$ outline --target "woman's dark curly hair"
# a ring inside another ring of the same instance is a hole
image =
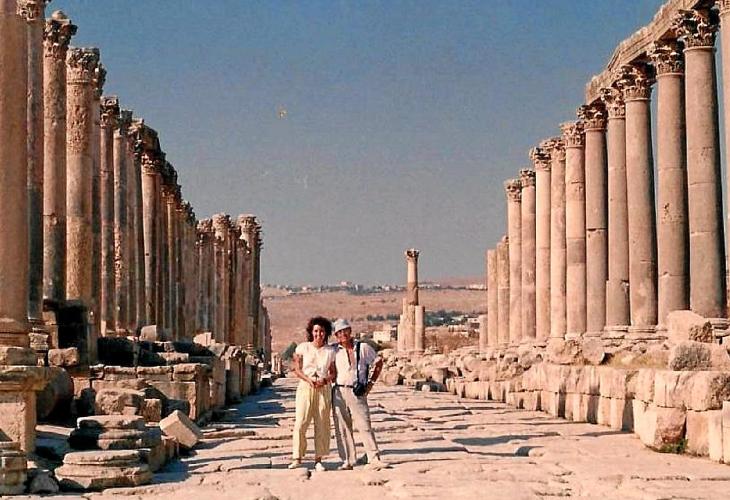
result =
[[[307,335],[307,341],[313,341],[313,329],[315,325],[321,326],[325,331],[325,342],[326,344],[329,338],[332,333],[332,325],[331,321],[324,317],[320,316],[316,316],[311,318],[308,322],[306,329]]]

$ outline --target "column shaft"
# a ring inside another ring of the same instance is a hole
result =
[[[521,300],[522,322],[521,343],[534,342],[536,335],[536,286],[535,282],[536,264],[536,203],[535,172],[531,170],[521,170],[520,175],[522,190],[521,201]]]
[[[510,319],[510,277],[509,246],[508,237],[504,236],[497,246],[497,315],[499,319],[497,339],[497,344],[500,349],[506,349],[509,345]]]
[[[550,156],[548,152],[542,148],[533,148],[530,155],[533,162],[536,174],[535,186],[536,206],[536,267],[535,276],[536,298],[536,338],[538,343],[544,344],[550,336],[550,252],[551,228],[551,181]]]
[[[567,309],[566,290],[567,268],[566,231],[566,197],[565,176],[566,164],[565,147],[562,139],[555,139],[544,142],[544,147],[550,151],[551,163],[551,176],[550,253],[550,339],[563,339],[567,330]]]
[[[101,213],[101,303],[100,312],[102,329],[101,333],[105,335],[109,332],[116,332],[117,328],[115,317],[116,302],[115,275],[115,267],[114,210],[115,205],[114,186],[114,130],[118,123],[119,107],[117,98],[105,96],[102,101],[100,154],[101,158],[101,173],[100,177],[101,189],[100,209]]]
[[[521,243],[521,184],[519,179],[513,179],[505,182],[508,204],[507,208],[508,224],[509,256],[509,302],[510,306],[509,313],[509,345],[514,346],[520,343],[522,332],[522,298],[521,294],[522,272],[521,260],[522,256]]]
[[[487,275],[488,315],[487,319],[488,323],[487,334],[487,347],[494,349],[498,347],[499,316],[498,305],[498,286],[497,249],[492,249],[487,251]]]

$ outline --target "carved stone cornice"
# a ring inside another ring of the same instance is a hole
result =
[[[598,102],[590,105],[582,105],[577,110],[577,115],[579,119],[583,124],[584,131],[589,131],[594,130],[601,131],[605,131],[607,122],[606,117],[607,113],[605,108],[602,103]]]
[[[519,171],[520,181],[522,189],[533,187],[534,189],[535,185],[536,173],[533,169],[522,169]]]
[[[510,179],[504,182],[504,186],[508,201],[513,202],[521,202],[522,188],[520,179]]]
[[[697,47],[708,48],[714,47],[716,35],[719,25],[719,18],[717,14],[714,10],[706,9],[698,10],[680,10],[672,21],[672,28],[677,36],[681,38],[687,48],[693,48]]]
[[[101,112],[100,125],[102,129],[112,129],[117,128],[120,117],[120,113],[119,100],[117,96],[101,96],[100,107]]]
[[[624,101],[637,100],[649,100],[651,96],[652,86],[655,81],[652,72],[652,68],[647,64],[637,63],[628,65],[622,66],[617,75],[616,82],[616,86],[623,94]]]
[[[662,40],[653,44],[648,54],[650,58],[658,76],[669,74],[682,74],[684,71],[684,61],[681,44],[676,40]]]
[[[72,37],[76,34],[77,28],[62,11],[55,11],[50,18],[45,20],[43,41],[44,49],[44,57],[54,58],[60,60],[65,60],[67,51]]]
[[[102,95],[107,73],[105,68],[101,62],[99,62],[96,67],[93,74],[92,81],[92,85],[95,91],[95,98],[100,99]]]
[[[99,64],[100,54],[98,48],[79,48],[73,47],[68,50],[66,61],[67,67],[67,80],[69,83],[84,84],[92,84],[96,76],[96,72]]]
[[[420,252],[420,251],[414,248],[410,248],[412,249],[407,249],[404,253],[405,256],[407,261],[411,262],[417,262]]]
[[[44,18],[44,13],[46,5],[51,1],[49,0],[17,0],[17,14],[29,23],[33,22],[42,21]]]
[[[551,156],[549,150],[542,145],[546,141],[542,141],[540,146],[532,148],[529,153],[529,156],[532,162],[533,162],[534,170],[540,172],[549,172],[551,167]]]
[[[609,121],[610,119],[625,119],[625,104],[622,93],[620,90],[614,87],[610,87],[601,89],[601,99],[607,111]]]
[[[563,134],[563,138],[566,148],[581,148],[585,146],[585,137],[583,125],[582,121],[575,121],[573,122],[564,122],[560,127]]]

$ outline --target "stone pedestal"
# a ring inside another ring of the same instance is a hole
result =
[[[522,256],[521,243],[521,183],[519,179],[511,179],[504,184],[507,196],[509,269],[509,345],[514,346],[520,343],[522,332],[522,302],[521,291],[522,269],[521,260]]]
[[[565,194],[566,200],[566,259],[567,263],[566,282],[566,338],[581,338],[586,330],[586,276],[585,175],[585,138],[582,122],[570,122],[562,125],[563,134],[566,150]]]
[[[527,343],[534,342],[536,334],[536,286],[535,282],[536,264],[536,211],[535,172],[531,170],[520,170],[520,180],[522,188],[521,219],[521,248],[522,252],[521,259],[521,287],[522,321],[521,343]]]
[[[24,349],[10,356],[6,348],[0,348],[0,441],[8,440],[18,442],[22,450],[26,452],[33,452],[35,448],[36,402],[36,392],[42,389],[47,377],[47,368],[28,365],[35,362],[35,356],[32,351]],[[14,362],[26,363],[26,365],[7,365],[3,363]],[[7,359],[17,357],[19,359]]]

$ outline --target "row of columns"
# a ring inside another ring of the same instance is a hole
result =
[[[662,337],[670,311],[688,309],[711,320],[718,330],[727,327],[727,280],[720,165],[717,82],[714,43],[720,20],[714,9],[676,11],[669,31],[647,51],[615,72],[613,83],[601,91],[600,98],[579,108],[576,121],[561,124],[561,136],[546,140],[529,152],[535,170],[522,170],[519,177],[506,181],[507,209],[507,235],[494,249],[487,251],[488,321],[484,351],[527,343],[543,345],[550,339],[610,338],[653,339]],[[652,145],[652,112],[656,119],[656,159]],[[728,18],[730,2],[720,2],[720,18]],[[730,36],[723,30],[724,53],[730,53]],[[651,110],[651,92],[657,88],[656,110]]]

